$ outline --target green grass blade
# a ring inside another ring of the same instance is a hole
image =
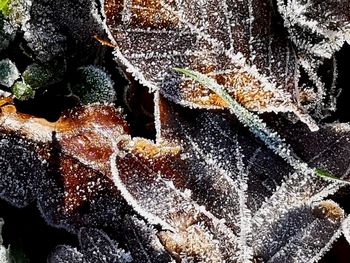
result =
[[[350,184],[350,182],[337,178],[325,171],[317,168],[315,169],[310,168],[307,163],[303,162],[291,149],[289,145],[274,131],[268,127],[266,125],[256,114],[254,114],[242,106],[225,91],[224,87],[220,85],[213,79],[199,72],[188,69],[174,67],[174,70],[196,81],[217,94],[222,100],[226,102],[230,110],[244,126],[245,126],[269,148],[281,157],[297,171],[299,171],[303,174],[314,174],[320,177],[325,178],[344,183]]]
[[[0,0],[0,9],[1,13],[5,16],[8,16],[9,14],[9,1],[11,0]]]

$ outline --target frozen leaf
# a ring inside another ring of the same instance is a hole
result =
[[[316,204],[301,204],[300,206],[294,205],[272,224],[269,224],[265,221],[259,223],[260,228],[255,229],[257,234],[254,240],[254,245],[255,253],[270,262],[317,262],[330,247],[333,242],[341,235],[340,227],[343,216],[343,211],[338,205],[331,201],[323,201]],[[266,232],[268,227],[272,228]]]
[[[80,245],[84,254],[85,260],[88,262],[106,262],[124,263],[131,262],[132,259],[130,255],[117,247],[117,243],[109,238],[105,233],[100,230],[88,228],[82,228],[79,233],[79,237]]]
[[[173,262],[170,255],[164,248],[160,242],[157,236],[157,231],[153,227],[148,225],[143,221],[134,217],[127,216],[124,222],[125,226],[124,230],[127,237],[128,235],[127,244],[129,250],[132,254],[134,262],[153,262],[151,263],[161,262],[168,263]]]
[[[55,248],[55,249],[52,253],[52,255],[48,258],[48,262],[51,263],[85,263],[84,259],[83,258],[83,254],[79,252],[76,248],[73,248],[69,246],[62,245]]]
[[[278,8],[284,19],[284,23],[289,32],[289,36],[292,40],[299,51],[307,52],[309,55],[325,58],[329,58],[333,56],[334,52],[340,49],[345,41],[349,40],[350,32],[350,3],[347,1],[337,1],[331,0],[323,1],[315,0],[307,1],[295,0],[281,1],[277,1]]]
[[[305,112],[300,106],[299,88],[297,82],[299,77],[298,68],[298,62],[293,49],[279,25],[269,1],[256,0],[247,2],[233,1],[210,1],[197,3],[192,1],[132,1],[127,5],[117,0],[105,0],[104,9],[111,39],[119,47],[115,51],[116,58],[139,80],[153,91],[159,91],[165,96],[176,102],[193,107],[220,108],[228,106],[216,94],[190,80],[179,77],[172,72],[171,67],[187,67],[212,77],[225,88],[226,92],[247,108],[259,112],[273,111],[278,112],[293,112],[300,116]],[[301,119],[308,124],[308,119]]]
[[[162,137],[172,141],[177,138],[181,141],[190,163],[187,173],[189,187],[193,192],[192,197],[199,203],[205,204],[208,210],[219,218],[223,217],[233,230],[239,235],[239,221],[241,217],[245,231],[249,228],[249,213],[253,214],[251,237],[254,258],[263,258],[267,261],[276,262],[306,262],[317,261],[330,247],[334,241],[340,234],[339,229],[343,216],[342,210],[333,201],[319,201],[338,190],[341,184],[334,182],[330,184],[318,177],[300,173],[287,176],[291,171],[279,158],[270,153],[246,134],[234,123],[235,133],[223,121],[230,122],[225,118],[206,113],[197,113],[195,117],[173,107],[169,108],[165,102],[161,99],[160,124]],[[313,133],[299,127],[294,127],[289,124],[287,129],[284,125],[282,130],[288,130],[287,140],[294,147],[298,145],[297,150],[298,154],[304,157],[310,165],[322,167],[343,178],[348,174],[349,137],[347,125],[331,126],[322,127],[319,132]],[[236,177],[242,169],[248,173],[248,188],[246,194],[248,198],[248,213],[244,214],[244,205],[237,205],[237,201],[244,197],[237,184]],[[237,163],[229,157],[243,158],[246,163],[247,170],[240,164],[236,169],[232,164]],[[230,153],[228,149],[237,148],[237,142],[241,145],[243,155]],[[311,235],[323,241],[314,246],[312,241],[306,241]],[[296,259],[287,258],[289,254],[283,251],[290,251],[301,256]],[[239,252],[234,245],[235,257],[243,259],[244,251]],[[337,163],[329,157],[338,153],[345,158],[337,158]],[[267,249],[262,252],[259,247],[260,241]],[[324,225],[324,232],[320,233],[318,224]],[[320,217],[319,210],[326,211],[321,213],[327,218]],[[249,243],[245,243],[244,249],[249,249]],[[227,202],[232,194],[232,203]],[[212,176],[205,176],[208,172]],[[232,184],[228,191],[227,186]],[[228,245],[226,241],[226,250]]]
[[[78,235],[80,246],[80,252],[75,248],[68,246],[64,245],[58,246],[49,258],[47,262],[54,263],[127,263],[132,262],[131,256],[123,250],[119,248],[117,243],[109,238],[103,231],[97,229],[87,228],[81,228]]]
[[[277,262],[308,262],[319,259],[339,235],[344,212],[334,202],[323,199],[337,191],[342,184],[300,172],[295,174],[290,166],[260,142],[230,115],[214,112],[182,108],[160,96],[156,99],[157,111],[158,143],[128,135],[127,125],[121,113],[109,105],[93,104],[68,111],[57,122],[52,123],[16,112],[12,105],[6,105],[1,108],[2,135],[18,142],[12,133],[17,130],[17,136],[22,136],[22,147],[41,160],[45,160],[47,165],[39,182],[30,175],[21,180],[13,181],[20,176],[15,172],[7,181],[9,185],[24,186],[32,190],[34,183],[36,191],[32,199],[37,198],[39,207],[47,221],[51,224],[76,231],[82,226],[108,228],[114,237],[122,235],[133,258],[140,262],[170,262],[174,259],[192,262],[248,262],[260,258]],[[349,128],[347,124],[322,125],[318,132],[311,132],[303,124],[293,125],[285,120],[280,120],[273,124],[300,157],[312,167],[319,167],[330,172],[339,178],[346,178],[349,165]],[[79,234],[85,236],[82,249],[96,243],[109,250],[108,239],[102,237],[97,239],[89,231]],[[130,216],[122,217],[131,210],[145,221]],[[285,251],[289,251],[300,261],[293,261]],[[2,196],[13,202],[14,198],[10,194]],[[13,163],[4,160],[4,169]],[[314,244],[313,239],[320,240]],[[126,228],[120,229],[123,224]]]
[[[313,102],[307,107],[316,109],[314,115],[323,118],[336,109],[336,103],[337,97],[340,93],[339,85],[337,85],[338,66],[334,54],[342,48],[345,41],[349,41],[350,31],[350,5],[348,1],[336,1],[330,0],[324,1],[312,0],[310,1],[291,0],[287,1],[277,1],[278,10],[281,14],[284,20],[284,24],[289,34],[289,38],[293,42],[299,57],[299,62],[301,66],[314,86],[314,91],[308,87],[304,89],[304,93],[309,93],[313,98]],[[320,74],[321,66],[325,66],[328,58],[332,66],[327,66],[330,72],[327,76]]]
[[[32,144],[26,140],[15,135],[5,135],[2,133],[0,137],[0,145],[1,149],[0,158],[0,168],[1,172],[0,191],[1,192],[0,196],[14,205],[18,207],[22,207],[33,201],[35,199],[37,186],[35,179],[39,181],[43,179],[45,172],[45,166],[35,152],[36,145]]]
[[[30,19],[23,30],[25,32],[24,37],[30,47],[33,51],[39,61],[46,62],[58,57],[64,57],[68,60],[71,56],[75,57],[73,63],[78,63],[85,60],[95,54],[97,46],[97,42],[93,35],[103,36],[102,22],[97,9],[97,3],[94,1],[85,1],[81,0],[77,1],[63,0],[58,1],[54,0],[44,1],[33,1],[30,10]]]
[[[40,209],[48,222],[74,231],[78,228],[85,225],[117,225],[125,203],[118,198],[117,190],[112,188],[112,183],[108,178],[107,163],[110,146],[103,136],[99,135],[99,131],[93,131],[93,127],[99,123],[106,129],[110,129],[118,134],[126,128],[124,121],[117,111],[109,106],[95,105],[82,110],[69,113],[56,123],[50,123],[42,119],[37,119],[30,116],[18,114],[12,105],[2,107],[1,113],[2,145],[1,171],[8,171],[3,174],[1,182],[2,188],[2,197],[19,206],[23,206],[37,197]],[[18,136],[14,135],[11,131],[16,129]],[[57,176],[46,176],[48,172]],[[102,144],[104,139],[107,144]],[[16,160],[16,156],[21,159]]]

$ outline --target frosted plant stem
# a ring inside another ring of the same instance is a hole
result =
[[[218,84],[215,80],[201,73],[192,70],[180,68],[174,68],[174,70],[191,78],[216,93],[220,98],[226,102],[229,107],[230,112],[235,115],[240,122],[246,127],[270,149],[282,158],[292,167],[297,171],[303,174],[315,174],[318,176],[350,184],[350,182],[336,178],[327,172],[317,168],[312,169],[294,153],[292,151],[290,147],[278,134],[270,128],[256,115],[252,113],[242,106],[227,93],[222,86]]]

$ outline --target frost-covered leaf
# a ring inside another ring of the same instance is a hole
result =
[[[329,201],[319,201],[335,192],[342,185],[335,182],[331,184],[316,176],[311,176],[307,174],[293,174],[288,166],[276,156],[249,136],[236,123],[232,124],[235,129],[228,128],[229,119],[220,117],[215,114],[197,113],[196,117],[174,107],[170,108],[163,100],[161,104],[161,131],[162,137],[172,141],[177,138],[181,140],[190,163],[187,173],[189,188],[193,191],[192,196],[197,202],[206,206],[215,216],[225,218],[227,223],[239,235],[247,232],[241,232],[239,223],[241,217],[245,231],[249,228],[249,214],[253,215],[251,237],[252,243],[244,243],[243,248],[248,249],[252,246],[255,258],[263,258],[267,261],[276,262],[306,262],[317,261],[325,252],[340,234],[339,226],[343,218],[343,211],[336,204]],[[288,131],[287,141],[294,147],[298,145],[297,153],[312,166],[319,166],[330,171],[340,177],[347,176],[349,164],[349,135],[347,125],[323,126],[319,132],[311,133],[299,126],[294,127],[290,124],[282,129]],[[244,193],[240,192],[237,177],[240,170],[246,172],[248,177],[248,187],[246,191],[248,209],[244,212],[244,205],[238,205],[236,201],[244,197]],[[326,211],[335,211],[334,219],[324,218],[314,211],[320,207]],[[243,160],[246,167],[236,167],[234,157]],[[234,246],[232,254],[239,258],[245,255]],[[295,250],[295,259],[288,258],[289,254],[282,251]],[[322,239],[315,245],[306,239],[310,237]],[[242,147],[242,155],[233,152],[237,147],[237,143]],[[337,163],[332,159],[330,153],[337,157],[337,152],[344,158],[337,158]],[[320,233],[318,224],[323,225],[324,233]],[[260,242],[267,248],[263,252],[260,248]],[[328,138],[323,140],[319,138]]]
[[[284,262],[306,263],[318,261],[342,232],[346,235],[347,215],[340,206],[330,199],[344,184],[340,181],[317,177],[284,161],[292,150],[310,168],[322,173],[326,171],[340,179],[349,180],[350,124],[319,124],[318,132],[309,116],[325,118],[325,107],[335,109],[336,97],[339,92],[336,82],[337,62],[331,57],[349,38],[347,1],[336,5],[331,1],[276,1],[260,0],[242,1],[134,0],[130,1],[112,0],[97,1],[93,0],[10,0],[7,17],[0,16],[0,50],[9,44],[18,46],[19,55],[7,48],[4,55],[14,61],[22,73],[21,83],[28,85],[40,96],[47,98],[47,86],[60,81],[76,94],[85,105],[63,111],[58,121],[51,122],[18,112],[10,97],[0,98],[0,197],[19,208],[35,202],[47,223],[78,235],[79,249],[65,245],[57,247],[48,262],[149,262],[153,263]],[[115,65],[97,40],[104,44],[115,45],[115,57],[128,72],[148,87],[154,97],[156,140],[131,136],[140,133],[127,126],[133,116],[125,116],[120,107],[127,106],[131,112],[135,103],[133,91],[129,89],[124,106],[118,89],[114,90],[112,79],[118,81],[113,72]],[[174,72],[173,67],[188,68],[202,73],[222,85],[222,92],[240,103],[241,115],[219,110],[231,106],[221,96],[199,84]],[[292,112],[316,132],[311,132],[305,124],[283,118],[294,114],[265,114],[260,117],[284,139],[287,147],[279,147],[280,137],[270,131],[260,136],[276,147],[268,147],[254,136],[264,125],[246,110],[259,112]],[[31,101],[21,102],[15,99],[18,109],[36,110]],[[23,97],[27,90],[17,85],[13,87],[15,98]],[[242,117],[252,122],[256,129],[249,129],[243,125]],[[105,29],[109,35],[111,43],[106,40]],[[116,104],[92,103],[102,101]]]
[[[143,221],[134,217],[127,216],[124,222],[124,227],[125,234],[128,238],[127,241],[127,246],[133,257],[134,262],[159,262],[169,263],[173,261],[169,253],[165,250],[163,246],[160,242],[157,236],[157,231],[153,227],[148,225]]]
[[[37,186],[36,182],[43,180],[45,173],[45,166],[35,152],[37,145],[32,144],[26,140],[15,135],[11,135],[9,136],[2,133],[0,136],[0,145],[1,149],[0,154],[0,168],[1,172],[0,189],[0,196],[14,205],[18,207],[22,207],[27,205],[35,199]],[[3,120],[2,122],[1,128],[3,128]]]
[[[296,48],[313,56],[325,58],[329,58],[342,47],[344,42],[350,40],[350,5],[349,1],[340,1],[328,0],[324,1],[314,0],[307,1],[297,0],[282,1],[277,1],[278,8],[284,19],[284,23],[289,32],[289,36],[295,44]]]
[[[124,263],[131,262],[132,259],[128,253],[126,253],[121,249],[119,249],[117,243],[109,238],[105,233],[100,230],[88,228],[82,228],[79,233],[79,239],[81,248],[84,252],[84,256],[87,262],[106,262]]]
[[[133,258],[138,262],[170,262],[175,259],[192,262],[248,262],[260,258],[273,262],[316,262],[330,247],[332,243],[340,234],[340,226],[343,219],[343,210],[334,202],[323,199],[336,192],[342,184],[300,172],[294,173],[292,167],[253,136],[231,115],[207,111],[182,108],[161,97],[156,98],[158,117],[159,138],[156,144],[149,140],[130,136],[121,112],[108,105],[92,104],[66,112],[57,122],[52,123],[16,112],[12,104],[1,107],[2,136],[15,142],[45,164],[39,181],[30,174],[18,180],[20,174],[15,173],[5,179],[8,189],[19,187],[33,192],[30,200],[37,198],[39,207],[47,221],[51,224],[75,231],[83,226],[109,229],[115,238],[122,235]],[[279,120],[273,124],[300,157],[312,167],[319,167],[330,172],[340,178],[346,177],[349,169],[349,128],[348,124],[322,125],[318,132],[311,132],[302,124],[294,125],[285,120]],[[91,243],[97,243],[109,251],[108,239],[89,237],[91,232],[80,232],[85,236],[82,248],[89,247]],[[5,192],[3,197],[14,203],[29,197],[13,196]],[[145,220],[127,216],[125,220],[122,216],[131,211]],[[11,159],[3,162],[4,170],[12,165]],[[71,255],[80,258],[73,250],[69,250]]]
[[[125,205],[118,197],[117,190],[112,187],[112,183],[108,178],[108,157],[111,151],[109,142],[103,143],[104,137],[93,130],[94,125],[104,125],[105,130],[110,128],[113,132],[122,132],[126,126],[124,121],[117,111],[109,106],[95,105],[69,113],[56,123],[50,123],[42,119],[37,119],[30,116],[18,114],[12,105],[2,107],[0,120],[2,133],[1,170],[3,171],[1,179],[1,197],[18,206],[24,206],[36,198],[40,209],[48,223],[61,226],[74,231],[84,225],[117,225]],[[17,136],[10,130],[17,131]],[[53,173],[57,176],[47,176]]]
[[[299,89],[297,82],[299,77],[298,68],[298,62],[293,49],[280,26],[270,1],[261,0],[247,1],[206,1],[202,2],[184,1],[131,1],[126,4],[122,1],[116,0],[105,0],[104,9],[111,39],[118,48],[115,52],[116,58],[138,79],[152,90],[160,90],[163,95],[178,103],[193,107],[217,108],[226,107],[225,103],[214,93],[198,84],[175,75],[171,70],[172,67],[189,68],[211,76],[224,86],[227,92],[247,108],[260,112],[269,111],[303,113],[300,103]],[[307,123],[307,119],[301,119]]]
[[[85,263],[84,259],[83,258],[83,254],[81,253],[75,248],[70,247],[70,246],[63,245],[55,248],[55,249],[52,253],[52,255],[48,258],[48,262],[51,263]]]
[[[314,0],[306,1],[295,0],[281,1],[277,1],[278,10],[283,18],[285,27],[288,31],[288,36],[294,44],[297,53],[299,58],[299,63],[313,85],[315,90],[306,87],[304,92],[315,98],[308,107],[317,109],[314,114],[321,118],[335,110],[337,97],[340,93],[339,85],[337,85],[338,69],[338,64],[334,56],[335,52],[340,50],[343,46],[345,41],[349,42],[350,32],[350,5],[349,1],[335,1],[331,0],[323,1]],[[330,72],[326,77],[320,73],[325,64],[331,64],[331,66],[326,66]]]
[[[122,249],[118,248],[118,244],[114,241],[109,238],[103,231],[97,229],[89,228],[81,228],[78,235],[80,246],[80,250],[64,245],[58,246],[49,258],[48,261],[50,263],[128,263],[132,262],[131,256]]]

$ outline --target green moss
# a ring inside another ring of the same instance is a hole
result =
[[[21,82],[17,81],[12,87],[12,92],[15,97],[16,98],[20,100],[26,100],[34,97],[34,92],[31,86],[23,82]]]
[[[9,2],[11,1],[7,0],[0,0],[0,9],[1,13],[5,16],[8,16],[9,14]]]
[[[22,74],[24,81],[34,89],[38,89],[39,88],[50,84],[55,77],[54,74],[55,74],[51,68],[43,65],[40,65],[35,63],[30,65],[26,68],[26,69]]]
[[[113,102],[116,98],[116,94],[114,88],[113,82],[108,74],[102,69],[95,66],[89,65],[91,66],[81,67],[78,70],[78,83],[72,87],[72,91],[74,95],[78,96],[83,104],[87,104],[97,102]]]

